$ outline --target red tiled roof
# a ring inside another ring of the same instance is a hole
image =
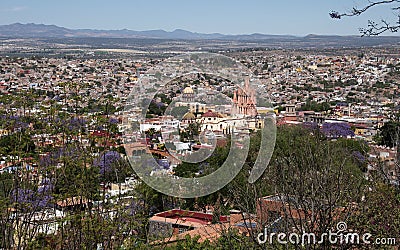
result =
[[[172,210],[171,210],[155,214],[155,216],[175,219],[180,218],[184,218],[187,220],[194,222],[205,224],[212,221],[214,215],[200,212],[183,210],[179,209],[174,209]],[[228,216],[220,216],[220,221],[223,222],[227,222],[228,220]]]
[[[209,110],[207,112],[202,115],[202,117],[222,117],[221,115],[216,112],[211,112],[213,111]]]

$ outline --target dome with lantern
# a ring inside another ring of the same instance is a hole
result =
[[[183,100],[187,102],[193,102],[194,100],[194,90],[190,87],[186,87],[185,89],[184,87],[183,94]]]

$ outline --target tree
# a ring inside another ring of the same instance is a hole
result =
[[[350,125],[347,123],[324,123],[322,127],[322,131],[327,137],[334,138],[338,138],[342,137],[347,138],[348,136],[352,137],[354,136],[354,132],[351,129]]]
[[[100,174],[105,176],[107,172],[108,173],[112,173],[114,169],[113,166],[115,164],[119,161],[120,161],[121,157],[119,153],[115,151],[105,151],[100,157],[94,161],[93,165],[99,167],[100,169]]]
[[[379,35],[385,32],[390,32],[395,33],[399,31],[400,27],[400,0],[375,0],[371,1],[368,1],[368,3],[365,7],[359,8],[354,6],[350,12],[339,13],[338,11],[333,11],[329,13],[331,18],[337,19],[341,19],[342,17],[346,17],[359,16],[367,11],[372,8],[382,5],[388,6],[392,11],[396,13],[397,20],[390,21],[383,19],[378,22],[372,20],[368,20],[368,24],[366,28],[361,28],[359,29],[363,36],[372,36]]]
[[[366,190],[363,174],[354,157],[352,152],[357,151],[365,153],[366,148],[358,143],[345,139],[330,140],[317,130],[300,126],[279,126],[274,153],[267,169],[261,178],[254,183],[250,184],[247,179],[254,160],[257,156],[257,146],[260,142],[256,134],[252,137],[249,154],[245,165],[240,173],[228,186],[228,193],[232,198],[232,206],[236,209],[243,211],[242,215],[246,223],[247,232],[254,241],[252,248],[265,248],[257,242],[257,234],[261,231],[255,231],[251,226],[252,218],[245,219],[248,213],[253,214],[257,213],[257,228],[268,228],[269,232],[276,230],[280,232],[311,232],[319,235],[332,229],[339,220],[345,221],[353,211],[353,203],[361,201],[362,193]],[[263,205],[263,197],[270,195],[285,205],[279,212],[270,207]],[[318,246],[308,245],[303,249],[311,249],[315,248],[330,249],[331,246]],[[282,245],[273,245],[270,249],[279,249]],[[298,213],[304,213],[301,217]],[[273,224],[277,218],[278,222]]]
[[[388,238],[393,237],[396,235],[400,235],[400,196],[393,187],[382,183],[377,183],[370,192],[366,193],[365,199],[361,202],[357,208],[355,215],[351,217],[349,221],[351,228],[357,230],[361,233],[368,233],[380,238],[384,237]]]
[[[173,107],[171,111],[171,116],[172,114],[175,118],[180,119],[189,111],[189,108],[185,106],[181,106],[177,107]]]
[[[386,123],[379,129],[379,137],[378,137],[380,145],[384,145],[391,148],[397,145],[397,141],[399,136],[400,130],[400,122],[392,121],[390,121]]]
[[[305,104],[303,106],[302,104],[301,110],[304,111],[310,110],[312,111],[319,112],[326,111],[330,110],[330,104],[325,102],[323,103],[318,103],[315,101],[313,101],[307,100]]]

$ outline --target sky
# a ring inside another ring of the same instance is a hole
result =
[[[73,29],[83,28],[98,29],[120,29],[143,30],[163,29],[169,31],[180,29],[203,33],[246,34],[258,33],[302,36],[309,34],[332,35],[360,35],[358,28],[366,27],[368,19],[373,19],[378,21],[382,19],[394,19],[394,13],[386,6],[377,7],[358,17],[346,18],[339,20],[329,18],[329,14],[332,10],[342,12],[351,10],[353,6],[364,7],[368,0],[241,0],[140,0],[71,0],[67,1],[51,0],[0,0],[0,25],[16,23],[52,24]]]

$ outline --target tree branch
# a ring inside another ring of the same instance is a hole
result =
[[[370,4],[365,7],[361,9],[359,9],[355,7],[353,7],[352,11],[349,13],[340,13],[336,11],[332,11],[330,14],[331,18],[341,19],[341,17],[348,16],[358,16],[365,12],[369,9],[375,6],[384,4],[395,3],[400,3],[400,0],[385,0],[383,1],[374,2],[370,2]],[[398,10],[400,7],[394,7],[396,8],[391,8],[394,10]]]
[[[382,20],[378,23],[371,20],[368,21],[367,28],[361,28],[359,29],[363,36],[374,36],[379,35],[387,31],[394,33],[400,31],[400,13],[397,14],[398,20],[393,24],[392,24],[385,20]],[[346,17],[359,16],[371,8],[380,5],[396,3],[400,4],[400,0],[383,0],[381,1],[369,1],[369,4],[363,8],[358,8],[354,7],[350,12],[346,13],[340,13],[336,11],[329,12],[330,17],[334,19],[341,19],[342,17]],[[392,10],[400,12],[400,6],[391,8]]]

